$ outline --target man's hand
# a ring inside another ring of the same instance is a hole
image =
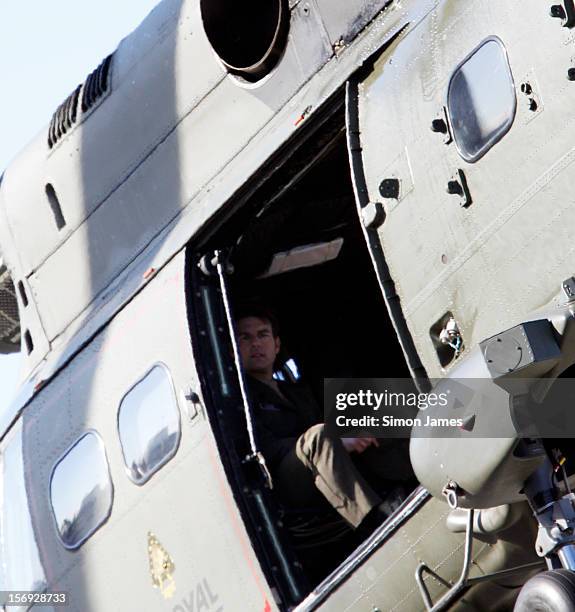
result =
[[[341,438],[344,447],[348,453],[355,452],[359,454],[363,452],[370,446],[374,446],[378,447],[379,443],[377,439],[373,437],[354,437],[350,438]]]

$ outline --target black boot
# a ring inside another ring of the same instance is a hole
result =
[[[356,532],[361,539],[366,539],[393,514],[407,496],[403,487],[399,486],[393,489],[385,496],[384,500],[370,510],[356,529]]]

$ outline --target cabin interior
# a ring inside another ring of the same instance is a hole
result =
[[[277,376],[301,380],[313,390],[319,407],[323,406],[323,378],[411,377],[388,313],[359,221],[355,202],[347,148],[343,112],[340,108],[281,163],[273,163],[273,172],[257,183],[256,188],[231,210],[199,247],[194,245],[195,253],[210,253],[213,248],[224,251],[230,272],[226,279],[232,310],[248,302],[262,304],[273,311],[279,322],[282,345]],[[284,543],[296,566],[303,568],[303,579],[308,588],[317,584],[340,564],[361,542],[335,511],[326,513],[312,507],[296,512],[282,508],[271,494],[271,516],[284,526]],[[234,449],[229,469],[233,471],[249,451],[245,419],[238,397],[237,405],[223,417],[212,416],[212,425],[220,430],[222,447]],[[231,350],[220,351],[228,370],[232,369]],[[225,314],[220,303],[218,322],[220,331],[225,325]],[[224,397],[213,398],[214,405],[222,405]],[[200,356],[204,363],[210,360],[209,354]],[[227,342],[223,337],[211,343]]]

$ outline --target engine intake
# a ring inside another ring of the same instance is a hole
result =
[[[254,83],[270,72],[279,60],[286,46],[290,14],[288,0],[251,0],[247,2],[239,2],[232,0],[201,0],[200,5],[203,23],[207,37],[217,55],[228,71]]]

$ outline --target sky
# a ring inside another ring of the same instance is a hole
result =
[[[134,30],[160,0],[101,0],[94,2],[71,0],[33,0],[29,2],[19,2],[15,0],[2,0],[0,7],[0,174],[16,155],[49,121],[56,108],[119,43],[121,39]],[[10,403],[16,391],[21,361],[19,355],[0,356],[0,413]]]

